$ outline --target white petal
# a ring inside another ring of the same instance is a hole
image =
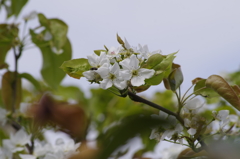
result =
[[[138,70],[139,77],[140,76],[141,76],[145,78],[145,79],[149,79],[150,78],[154,75],[155,71],[156,70],[150,69],[148,69],[142,68]]]
[[[96,72],[92,70],[88,70],[90,71],[86,71],[82,73],[84,77],[85,77],[89,80],[94,80],[95,78],[95,76]]]
[[[132,76],[132,74],[130,70],[123,70],[121,71],[120,72],[120,76],[124,79],[126,80],[130,80]]]
[[[184,119],[184,126],[186,127],[190,127],[191,121],[189,119],[185,118]]]
[[[118,75],[119,73],[120,68],[117,62],[115,62],[110,71],[110,73],[115,74],[113,75]]]
[[[130,45],[126,39],[125,37],[124,46],[128,49],[132,48],[130,46]]]
[[[162,119],[166,119],[167,118],[169,114],[166,113],[162,111],[159,111],[159,115]]]
[[[113,82],[111,81],[113,80],[107,79],[102,79],[104,80],[100,82],[100,88],[104,89],[108,89],[108,88],[112,87]]]
[[[137,55],[132,54],[130,57],[130,63],[129,64],[131,68],[131,70],[135,70],[139,69],[140,65],[139,67],[139,61],[136,56]]]
[[[113,81],[114,87],[115,85],[118,89],[122,90],[126,88],[127,86],[127,81],[126,80],[122,80],[114,79]]]
[[[125,59],[119,63],[123,68],[123,69],[130,70],[131,70],[130,61],[130,59],[128,58],[126,59]]]
[[[178,123],[175,128],[175,131],[179,133],[183,130],[183,128],[181,124],[179,123]]]
[[[36,157],[32,155],[26,154],[20,154],[18,155],[22,158],[20,159],[36,159]]]
[[[190,109],[188,110],[192,110],[202,107],[204,104],[204,102],[201,102],[201,100],[197,98],[193,98],[195,99],[192,99],[186,102],[185,108]]]
[[[191,135],[195,135],[196,133],[196,129],[192,128],[190,128],[187,132]]]
[[[238,121],[238,116],[236,115],[231,114],[230,116],[229,114],[229,119],[230,121],[235,123],[236,122]]]
[[[131,84],[134,86],[140,86],[144,84],[145,84],[145,83],[144,79],[145,81],[144,77],[140,76],[133,76],[131,80]]]
[[[97,70],[95,71],[103,78],[107,78],[109,74],[109,68],[107,67],[101,67]]]
[[[229,114],[229,110],[220,110],[218,113],[217,118],[218,120],[222,120],[226,119]]]
[[[89,64],[93,67],[97,67],[99,59],[99,55],[98,57],[94,52],[94,54],[87,56]]]

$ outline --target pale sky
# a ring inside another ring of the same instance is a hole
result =
[[[44,13],[47,18],[60,18],[68,24],[69,28],[68,36],[72,44],[73,52],[73,58],[86,58],[86,56],[93,53],[93,50],[99,49],[103,49],[103,45],[110,47],[119,45],[116,40],[116,32],[122,37],[126,37],[129,42],[133,47],[139,44],[148,44],[150,52],[161,48],[163,54],[168,54],[179,50],[175,62],[181,65],[185,80],[182,87],[186,90],[191,84],[191,80],[197,77],[206,78],[212,74],[218,74],[224,72],[235,71],[240,68],[240,9],[239,11],[240,1],[236,0],[180,0],[182,1],[172,0],[73,0],[69,1],[63,0],[50,0],[46,1],[40,0],[30,0],[21,13],[18,22],[25,15],[34,10],[38,12]],[[19,64],[19,68],[20,72],[28,72],[32,74],[37,78],[41,78],[39,70],[42,64],[41,55],[38,49],[26,50],[21,58]],[[86,90],[91,86],[88,81],[84,78],[77,80],[67,76],[62,83],[68,85],[75,84]],[[7,57],[7,61],[12,65],[11,69],[13,69],[13,57],[11,53]],[[28,23],[31,28],[35,27],[38,23],[37,19]],[[156,86],[147,91],[152,92],[159,90],[159,86]],[[3,15],[1,11],[0,22],[3,22]]]

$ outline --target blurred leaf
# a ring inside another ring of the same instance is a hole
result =
[[[232,86],[231,86],[237,95],[239,98],[240,96],[240,89],[238,85],[234,85]]]
[[[192,159],[197,158],[195,159],[200,158],[208,158],[207,155],[208,157],[208,153],[205,151],[201,151],[197,153],[192,150],[191,148],[186,148],[188,149],[184,149],[178,156],[177,159]]]
[[[63,71],[67,73],[69,76],[74,78],[79,79],[84,76],[83,75],[82,73],[86,71],[90,70],[91,67],[90,64],[89,64],[87,59],[81,58],[79,59],[73,59],[68,61],[64,61],[64,62],[61,66],[60,68],[64,70]]]
[[[18,36],[18,30],[17,26],[10,24],[12,25],[6,24],[0,24],[0,69],[6,68],[9,66],[5,63],[5,59],[8,52],[15,44],[16,37]]]
[[[71,99],[75,100],[76,101],[81,104],[87,105],[87,101],[88,102],[84,95],[84,94],[78,87],[74,86],[60,86],[57,91],[54,91],[54,95],[61,96],[61,98],[66,101],[67,101]]]
[[[155,93],[153,98],[152,101],[153,102],[162,106],[165,108],[166,108],[174,112],[176,111],[175,101],[174,97],[173,92],[169,90],[166,90],[162,92],[157,92]]]
[[[94,53],[99,56],[100,56],[101,52],[106,52],[106,50],[94,50]]]
[[[11,111],[13,106],[17,109],[18,108],[19,108],[21,101],[22,92],[21,79],[22,78],[18,77],[18,73],[16,76],[15,72],[11,72],[9,71],[5,73],[2,78],[2,94],[3,102],[7,110]],[[17,80],[15,88],[16,92],[14,95],[14,85],[15,77],[17,77],[16,81]]]
[[[240,99],[237,95],[234,90],[221,76],[215,75],[211,75],[206,81],[206,87],[213,89],[215,91],[226,100],[232,105],[239,110],[240,110]]]
[[[232,106],[228,105],[220,105],[222,106],[219,106],[214,110],[218,112],[218,111],[223,110],[229,110],[229,114],[236,114],[237,116],[237,112],[236,111]]]
[[[176,91],[182,83],[183,81],[183,76],[180,65],[175,64],[176,66],[170,74],[168,78],[169,83],[172,91]]]
[[[31,75],[27,73],[22,73],[18,76],[21,78],[24,78],[33,84],[35,88],[39,91],[41,91],[41,86],[37,80]]]
[[[65,76],[66,74],[59,68],[64,61],[71,59],[72,50],[71,45],[69,40],[66,42],[62,49],[64,51],[60,54],[57,54],[53,52],[50,44],[48,41],[44,41],[43,37],[42,39],[42,34],[44,31],[43,32],[39,34],[34,33],[33,30],[30,30],[30,35],[31,33],[33,43],[37,45],[41,51],[43,58],[43,65],[41,71],[42,76],[46,83],[51,87],[55,89],[57,88],[62,80]]]
[[[108,158],[116,149],[125,144],[126,144],[127,141],[135,136],[140,133],[143,133],[148,131],[152,128],[157,126],[158,125],[168,124],[167,122],[159,119],[149,117],[148,115],[138,114],[137,115],[133,115],[125,118],[124,119],[120,124],[116,125],[109,129],[106,133],[101,135],[100,138],[102,141],[103,148],[104,148],[99,158]]]
[[[195,93],[193,94],[197,95],[201,95],[201,96],[210,98],[213,97],[217,97],[219,96],[215,91],[210,88],[206,88],[205,81],[206,83],[206,79],[201,79],[203,80],[199,80],[194,87],[194,91]]]
[[[52,40],[51,41],[53,42],[53,46],[56,47],[57,51],[59,51],[64,47],[66,42],[68,41],[67,38],[68,27],[66,23],[65,24],[62,20],[56,19],[47,19],[44,15],[40,13],[38,16],[40,24],[46,28],[46,30],[50,32],[52,36]]]
[[[10,12],[8,14],[8,18],[12,16],[13,14],[15,17],[19,17],[18,16],[22,9],[26,4],[28,1],[29,0],[11,0],[11,5]]]

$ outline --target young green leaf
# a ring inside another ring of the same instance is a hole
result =
[[[15,17],[19,17],[18,16],[22,9],[26,4],[28,1],[29,0],[11,0],[11,8],[10,6],[8,14],[7,16],[8,18],[14,15]]]
[[[54,52],[53,52],[51,44],[49,41],[45,41],[42,37],[43,37],[44,31],[41,33],[37,34],[32,31],[34,30],[30,30],[30,35],[31,33],[33,43],[40,49],[43,57],[43,65],[41,71],[42,76],[46,83],[51,87],[56,89],[59,85],[62,80],[65,76],[66,74],[59,68],[62,64],[63,62],[71,59],[72,49],[71,50],[71,45],[69,40],[67,40],[62,49],[63,52],[61,54],[57,54]]]
[[[19,31],[16,25],[4,24],[0,24],[0,69],[6,68],[9,66],[5,63],[5,59],[8,52],[15,44],[16,37],[18,36],[18,31]]]
[[[94,53],[99,56],[100,56],[101,52],[106,52],[106,50],[94,50]]]
[[[210,88],[207,88],[205,84],[206,83],[206,79],[202,79],[198,81],[194,87],[194,94],[196,95],[200,95],[204,97],[210,97],[208,98],[215,97],[219,96],[215,91]]]
[[[206,81],[206,87],[213,89],[215,91],[226,100],[237,109],[240,110],[240,99],[234,90],[221,76],[217,75],[212,75],[208,77]]]
[[[83,58],[79,58],[81,59],[75,59],[67,61],[66,61],[62,64],[60,68],[70,76],[74,78],[79,79],[84,76],[83,75],[82,73],[86,71],[90,70],[91,67],[89,63],[88,64],[88,60]]]
[[[41,90],[41,86],[37,80],[31,75],[27,73],[22,73],[18,75],[20,76],[19,77],[23,78],[27,80],[33,84],[35,88],[39,91]]]

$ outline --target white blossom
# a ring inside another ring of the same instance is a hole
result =
[[[29,135],[22,129],[19,130],[19,131],[14,134],[11,133],[10,135],[10,139],[4,139],[3,142],[3,146],[5,147],[12,152],[15,152],[24,150],[24,146],[28,143],[30,143],[30,141],[31,135]]]
[[[127,83],[125,79],[124,81],[120,75],[120,68],[117,62],[115,62],[113,66],[110,68],[106,66],[105,68],[104,66],[100,68],[96,71],[103,79],[100,83],[100,87],[104,89],[108,89],[108,88],[112,87],[112,85],[116,86],[117,88],[121,90],[126,88],[127,87]]]
[[[139,64],[139,60],[137,59],[136,55],[133,54],[129,57],[131,58],[124,59],[124,60],[120,62],[120,64],[123,68],[123,70],[121,72],[121,76],[126,80],[131,80],[131,84],[134,86],[140,86],[145,84],[145,79],[149,79],[150,78],[154,75],[155,71],[152,69],[150,69],[140,68]]]
[[[96,68],[100,68],[103,64],[108,64],[109,66],[109,60],[105,52],[101,52],[100,55],[101,56],[99,56],[94,53],[92,55],[88,56],[86,57],[88,57],[88,61],[91,66]]]
[[[157,50],[152,52],[150,52],[147,45],[140,46],[142,45],[138,44],[139,49],[138,50],[141,55],[141,57],[144,57],[142,58],[147,59],[154,54],[160,54],[163,52],[161,50]]]

